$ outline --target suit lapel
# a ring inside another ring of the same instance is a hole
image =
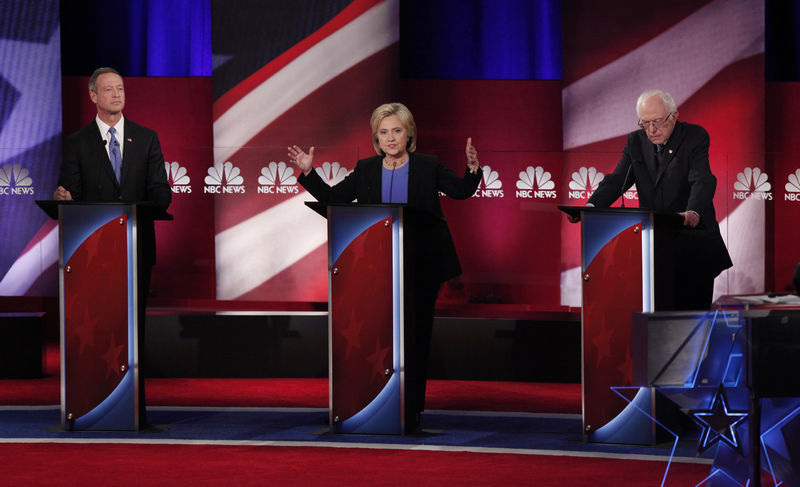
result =
[[[676,125],[670,138],[664,148],[663,165],[662,163],[658,169],[655,185],[659,184],[666,170],[672,162],[675,154],[685,136],[685,131],[683,130],[683,126],[680,122],[676,122]]]
[[[410,205],[421,206],[421,202],[419,197],[420,193],[420,182],[418,180],[423,169],[420,162],[413,153],[409,153],[408,196],[408,204]]]
[[[120,188],[126,180],[130,169],[130,165],[129,161],[135,160],[134,152],[137,148],[134,144],[135,138],[135,129],[129,121],[125,117],[124,124],[124,134],[125,140],[120,142],[124,144],[122,159],[122,163],[120,171],[120,180],[119,184]]]
[[[658,167],[655,155],[655,146],[650,142],[645,133],[641,144],[644,160],[649,174],[652,181],[656,181],[658,177]]]
[[[378,204],[382,202],[382,175],[381,171],[382,165],[381,158],[376,157],[373,163],[367,167],[368,172],[367,181],[371,182],[368,187],[368,195],[369,201],[363,203],[376,203]]]

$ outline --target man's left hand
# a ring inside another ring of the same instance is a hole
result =
[[[686,211],[679,214],[683,216],[683,225],[692,228],[696,228],[700,221],[699,217],[696,212],[690,211]]]

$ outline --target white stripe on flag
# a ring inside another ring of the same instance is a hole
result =
[[[46,269],[59,262],[59,243],[58,226],[54,226],[52,230],[37,243],[19,257],[12,265],[0,283],[0,296],[23,296]]]
[[[325,219],[305,205],[304,201],[314,201],[307,192],[303,192],[216,235],[217,299],[226,300],[235,299],[257,287],[303,258],[321,245],[325,244],[327,239],[327,231]]]
[[[660,35],[620,58],[566,87],[562,92],[564,150],[627,134],[635,129],[635,97],[647,89],[660,88],[669,91],[679,104],[688,99],[718,73],[731,64],[764,51],[764,3],[759,0],[716,0],[699,10]]]
[[[215,161],[226,161],[253,137],[310,94],[350,68],[399,40],[399,0],[388,0],[369,10],[299,56],[240,100],[217,119],[214,124]]]

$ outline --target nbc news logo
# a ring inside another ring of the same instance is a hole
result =
[[[324,182],[332,186],[343,180],[347,176],[348,172],[346,168],[342,167],[339,162],[330,162],[326,161],[319,167],[314,169]]]
[[[245,193],[244,179],[240,174],[239,168],[234,166],[232,162],[215,162],[214,165],[207,170],[208,175],[204,179],[205,184],[204,189],[204,193],[219,194],[241,194]]]
[[[517,190],[516,197],[519,198],[555,199],[557,195],[555,188],[555,183],[552,179],[551,173],[545,170],[540,166],[534,167],[528,166],[525,171],[519,173],[519,178],[516,183]]]
[[[0,167],[0,195],[35,195],[34,187],[32,185],[32,180],[29,175],[29,171],[17,163],[10,163]]]
[[[299,194],[299,188],[296,184],[298,179],[294,176],[294,170],[282,161],[280,162],[271,162],[265,167],[261,168],[261,174],[258,179],[259,186],[258,193],[267,194]]]
[[[181,166],[178,162],[165,162],[165,167],[171,189],[173,193],[191,193],[192,189],[190,185],[190,180],[186,168]]]
[[[787,183],[785,184],[785,188],[786,192],[784,196],[784,201],[789,201],[800,202],[800,169],[796,169],[794,173],[789,174]]]
[[[771,183],[769,183],[767,174],[762,172],[760,168],[753,168],[747,167],[737,175],[737,179],[734,185],[733,199],[742,200],[750,199],[763,200],[772,200],[773,196],[771,192]]]
[[[504,196],[502,188],[502,182],[499,178],[498,172],[491,169],[491,167],[487,165],[483,165],[481,168],[483,173],[481,181],[473,197],[494,198],[503,198]]]
[[[599,172],[593,167],[580,167],[578,171],[573,172],[569,184],[569,192],[568,197],[571,199],[585,199],[590,197],[597,188],[604,177],[603,173]]]

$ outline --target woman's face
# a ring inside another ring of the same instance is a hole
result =
[[[378,127],[377,134],[380,148],[388,155],[395,158],[401,157],[405,155],[408,141],[408,135],[406,129],[401,120],[397,115],[391,115],[381,120]]]

